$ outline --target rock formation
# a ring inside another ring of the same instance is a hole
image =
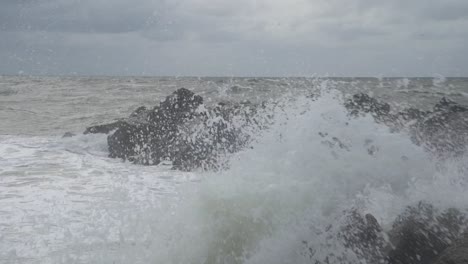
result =
[[[245,147],[251,139],[251,135],[247,132],[249,127],[254,130],[261,125],[255,117],[258,108],[249,102],[239,103],[220,103],[214,107],[206,107],[203,103],[203,98],[182,87],[169,96],[157,106],[150,109],[143,107],[136,109],[128,118],[108,124],[93,126],[86,129],[85,133],[109,133],[108,140],[110,157],[119,158],[143,165],[156,165],[165,160],[171,161],[175,169],[188,170],[198,168],[218,168],[223,165],[222,156],[229,153],[233,153]]]
[[[405,211],[397,217],[391,229],[385,232],[379,224],[374,216],[370,214],[361,214],[356,210],[344,212],[337,228],[329,227],[326,232],[331,233],[324,248],[330,252],[326,254],[317,254],[315,249],[309,248],[311,260],[316,264],[324,263],[328,264],[337,263],[347,264],[356,263],[412,264],[466,264],[468,253],[468,233],[466,233],[468,222],[465,214],[458,210],[453,208],[442,211],[436,209],[428,203],[421,202],[414,206],[407,207]]]
[[[398,217],[394,223],[392,229],[389,233],[390,243],[388,253],[388,263],[393,264],[428,264],[433,263],[441,253],[460,238],[465,230],[467,225],[467,220],[465,215],[458,210],[453,208],[439,213],[432,205],[422,202],[416,206],[408,207],[403,214]]]
[[[445,98],[435,105],[431,111],[423,111],[415,108],[411,108],[398,112],[392,112],[389,104],[380,101],[365,94],[356,94],[344,104],[352,116],[361,114],[371,114],[377,122],[384,123],[394,130],[400,130],[405,129],[409,130],[412,139],[415,144],[422,145],[429,150],[441,157],[450,156],[458,156],[465,153],[468,142],[468,108],[460,105]]]

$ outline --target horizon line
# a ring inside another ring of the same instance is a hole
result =
[[[394,79],[403,78],[435,78],[433,79],[442,78],[468,78],[468,76],[441,76],[443,75],[435,76],[369,76],[330,76],[324,75],[322,76],[318,75],[302,76],[298,75],[284,76],[243,76],[214,75],[211,76],[207,75],[142,75],[109,75],[103,74],[103,75],[67,74],[57,74],[53,75],[45,74],[0,74],[0,77],[52,77],[50,78],[59,77],[70,77],[85,78],[90,77],[101,78],[105,77],[124,78],[311,78],[309,79],[318,78],[316,79],[325,78],[369,78],[380,79],[387,78],[385,79],[396,78]]]

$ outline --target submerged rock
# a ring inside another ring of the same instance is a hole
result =
[[[465,235],[461,239],[457,241],[451,246],[444,251],[442,255],[438,257],[434,264],[467,264],[468,262],[468,233],[463,234]]]
[[[84,134],[93,134],[102,133],[107,134],[116,129],[125,122],[121,121],[117,121],[109,124],[98,125],[90,127],[87,128],[84,132]]]
[[[68,132],[64,133],[65,134],[61,137],[63,138],[74,137],[75,135],[75,134],[71,132]]]
[[[468,143],[468,108],[459,105],[454,102],[450,101],[443,97],[440,102],[434,106],[433,111],[427,114],[413,126],[413,139],[419,144],[430,143],[424,145],[429,149],[443,156],[461,155],[466,152]]]
[[[344,104],[352,116],[361,114],[371,114],[377,122],[386,124],[393,130],[400,130],[404,129],[408,130],[414,143],[421,145],[440,156],[456,156],[464,154],[467,150],[468,140],[468,108],[460,105],[445,98],[435,105],[431,111],[424,111],[413,108],[406,109],[399,112],[392,112],[389,104],[380,101],[365,94],[356,94]]]
[[[362,215],[355,210],[348,214],[346,224],[341,229],[339,235],[342,239],[345,247],[350,249],[361,259],[365,259],[369,263],[381,263],[385,258],[383,250],[387,244],[383,230],[374,216],[370,214]]]
[[[321,242],[319,248],[315,248],[311,247],[307,248],[308,254],[312,262],[316,264],[322,264],[340,263],[344,264],[361,263],[384,263],[386,256],[384,250],[388,244],[385,233],[374,216],[370,214],[361,214],[358,210],[354,209],[350,211],[345,211],[341,217],[337,219],[337,223],[328,226],[324,234],[321,234],[320,240],[326,242]],[[312,241],[318,238],[315,236]],[[304,242],[306,246],[309,242]]]
[[[346,108],[348,108],[351,112],[351,114],[356,115],[360,113],[369,113],[376,117],[381,118],[389,116],[391,107],[388,103],[384,103],[363,93],[353,95],[352,99],[348,100],[345,104]]]
[[[416,206],[408,207],[405,212],[396,219],[392,229],[389,233],[391,248],[387,249],[388,253],[388,263],[393,264],[429,264],[434,262],[438,256],[458,239],[459,239],[466,228],[467,222],[465,215],[456,209],[450,209],[440,212],[431,205],[427,203],[421,202]]]
[[[203,103],[203,98],[182,87],[169,96],[157,106],[151,109],[140,107],[131,114],[129,118],[107,124],[90,127],[86,129],[85,133],[109,133],[108,140],[110,158],[121,158],[138,164],[149,165],[156,165],[165,160],[171,161],[175,169],[190,170],[196,168],[218,168],[224,165],[220,159],[223,154],[236,152],[246,146],[250,139],[250,135],[246,132],[245,128],[258,126],[255,117],[256,107],[250,103],[227,103],[208,108]]]
[[[432,264],[467,263],[461,261],[466,259],[468,248],[468,233],[463,234],[467,230],[468,222],[465,214],[456,209],[438,210],[428,203],[421,202],[417,205],[408,207],[395,221],[391,230],[385,232],[373,215],[369,214],[364,215],[355,210],[345,212],[336,226],[329,226],[325,232],[329,234],[324,236],[327,240],[321,247],[320,251],[311,247],[308,249],[311,260],[316,264],[324,263],[328,264],[335,263],[374,263],[397,264]],[[455,260],[460,262],[449,262]]]

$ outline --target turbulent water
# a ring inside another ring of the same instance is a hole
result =
[[[338,242],[323,232],[329,225],[338,222],[343,211],[353,208],[373,214],[386,230],[407,205],[426,200],[441,208],[451,207],[468,208],[468,185],[466,159],[439,161],[413,143],[405,133],[391,133],[387,127],[375,123],[370,116],[350,120],[342,103],[346,96],[359,91],[370,93],[398,107],[413,106],[428,109],[443,96],[464,104],[468,104],[468,79],[458,78],[334,78],[144,78],[24,77],[0,76],[0,263],[314,263],[314,259],[331,253],[347,255]],[[140,105],[152,106],[179,87],[186,87],[203,96],[208,104],[223,101],[276,101],[273,124],[266,131],[258,131],[251,148],[231,156],[229,169],[216,172],[203,171],[185,172],[170,170],[168,165],[145,167],[108,158],[106,135],[81,135],[87,126],[107,122],[126,116]],[[62,138],[64,132],[74,132],[76,136]],[[334,137],[339,138],[342,144],[336,144]],[[375,155],[368,155],[370,147]]]

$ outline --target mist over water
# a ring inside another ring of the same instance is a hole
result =
[[[343,105],[343,83],[329,81],[291,82],[262,80],[262,84],[238,85],[249,80],[239,80],[234,84],[220,84],[213,90],[197,88],[205,96],[213,95],[212,99],[275,99],[270,113],[274,118],[268,129],[254,132],[255,140],[250,148],[228,157],[229,168],[222,171],[198,171],[190,173],[169,170],[168,166],[144,167],[107,158],[106,135],[79,135],[69,138],[57,137],[53,129],[34,135],[24,136],[0,135],[0,262],[15,263],[313,263],[330,253],[360,261],[343,247],[334,230],[342,220],[343,211],[354,209],[364,213],[372,213],[387,231],[397,215],[407,206],[425,199],[441,209],[451,207],[468,208],[468,194],[465,159],[439,161],[420,146],[413,145],[407,132],[392,133],[388,127],[376,123],[370,115],[351,119]],[[402,80],[390,90],[360,83],[362,90],[373,92],[396,103],[403,96],[411,97],[404,103],[436,101],[439,95],[427,90],[427,98],[417,96],[410,84],[420,88],[426,86],[426,81]],[[3,102],[18,100],[16,106],[26,105],[24,89],[17,89],[18,93],[2,98]],[[138,99],[132,99],[120,108],[109,99],[106,112],[119,111],[138,103]],[[447,88],[446,94],[465,100],[459,90]],[[167,90],[150,90],[138,94],[168,94]],[[280,96],[273,90],[278,87],[290,91],[287,96]],[[60,104],[69,111],[69,101],[61,97]],[[349,88],[360,90],[357,85],[348,80]],[[16,117],[9,116],[8,124],[16,124]],[[84,120],[95,122],[101,118],[94,116]],[[269,92],[261,91],[261,87],[269,87]],[[80,126],[84,129],[88,124],[83,121]],[[81,91],[83,98],[88,98],[86,92]],[[310,93],[320,94],[311,98]],[[25,126],[18,120],[18,126]]]

